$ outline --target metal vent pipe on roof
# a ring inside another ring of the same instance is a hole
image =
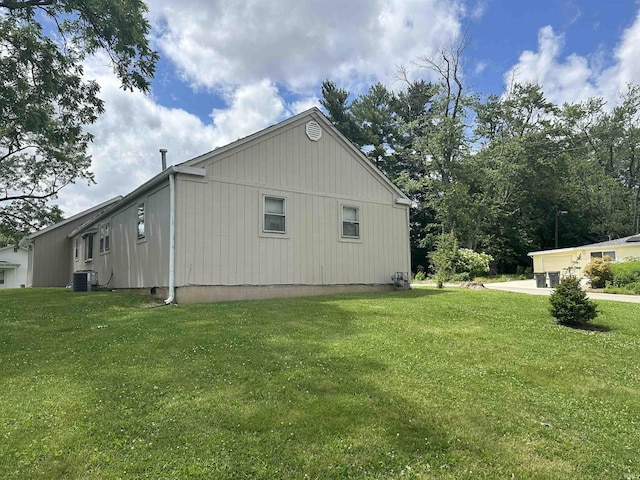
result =
[[[162,167],[162,171],[166,170],[167,166],[166,161],[166,157],[167,149],[163,148],[162,148],[158,151],[161,153]]]

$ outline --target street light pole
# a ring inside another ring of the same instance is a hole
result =
[[[559,210],[558,206],[556,204],[555,209],[555,247],[557,250],[559,243],[558,241],[559,237],[559,216],[564,215],[565,215],[569,212],[565,210]]]

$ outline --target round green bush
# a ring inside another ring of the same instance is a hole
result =
[[[488,274],[490,270],[490,262],[493,261],[493,257],[485,253],[477,252],[464,248],[459,248],[456,253],[456,257],[454,261],[454,267],[455,273],[460,274],[466,273],[469,277],[467,280],[480,276]]]

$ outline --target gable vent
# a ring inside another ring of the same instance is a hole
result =
[[[316,122],[315,121],[311,121],[306,124],[306,134],[310,140],[315,141],[317,141],[321,138],[322,132],[320,125]]]

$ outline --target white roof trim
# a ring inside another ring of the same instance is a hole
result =
[[[526,255],[531,256],[535,256],[544,254],[561,253],[568,253],[576,251],[578,247],[573,247],[569,248],[556,249],[541,251],[530,252]]]
[[[569,248],[555,249],[541,251],[529,252],[527,255],[531,257],[539,255],[547,254],[562,253],[567,253],[577,251],[611,251],[623,248],[638,247],[640,245],[637,241],[632,243],[613,245],[601,245],[597,244],[574,247]]]

